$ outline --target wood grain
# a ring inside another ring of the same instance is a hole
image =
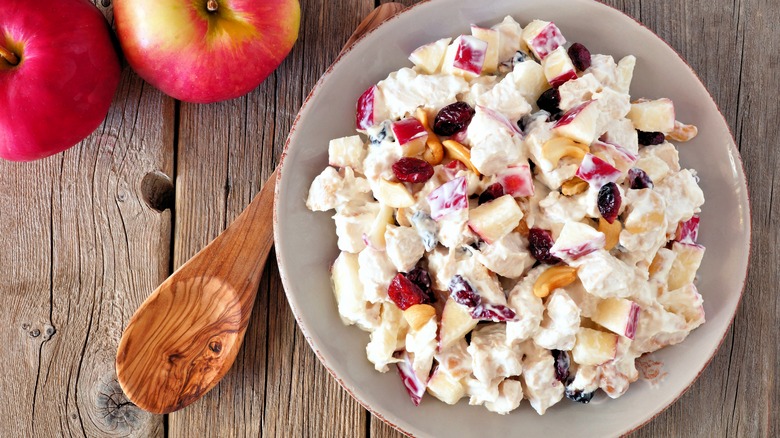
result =
[[[298,107],[362,18],[376,5],[370,0],[304,1],[300,41],[278,71],[249,96],[223,104],[179,107],[126,70],[106,124],[79,147],[43,161],[26,164],[0,163],[0,266],[7,279],[0,288],[0,339],[6,347],[0,362],[6,372],[0,382],[0,428],[6,436],[163,436],[163,417],[145,414],[127,404],[118,389],[110,366],[120,331],[138,305],[168,274],[216,236],[245,207],[274,168]],[[658,33],[686,58],[713,95],[738,140],[751,189],[754,242],[747,288],[733,327],[710,366],[683,397],[633,436],[736,437],[780,436],[780,383],[777,373],[780,312],[777,290],[780,259],[780,206],[779,149],[773,144],[780,135],[778,108],[780,37],[774,28],[780,21],[780,4],[772,0],[715,0],[705,4],[695,0],[606,0]],[[401,435],[368,414],[322,368],[295,324],[271,258],[263,276],[255,310],[233,370],[203,400],[168,418],[167,434],[176,437],[293,436],[388,437]],[[140,188],[143,177],[154,170],[171,177],[176,186],[175,213],[150,209]],[[104,11],[110,16],[110,0],[105,0]]]
[[[116,381],[112,357],[122,329],[134,309],[169,272],[170,211],[156,212],[145,205],[139,182],[149,171],[172,175],[173,127],[173,101],[146,85],[126,68],[106,121],[85,141],[64,153],[34,163],[0,163],[0,264],[5,275],[0,296],[1,340],[8,350],[0,358],[5,377],[0,382],[0,428],[5,436],[162,436],[163,420],[128,404]],[[111,8],[102,9],[110,17]]]

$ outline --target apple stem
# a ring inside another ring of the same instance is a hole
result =
[[[217,1],[215,0],[208,0],[207,5],[207,10],[210,12],[216,12],[219,6]]]
[[[19,60],[17,56],[9,50],[1,45],[0,46],[0,58],[4,59],[13,66],[17,65],[19,62]]]

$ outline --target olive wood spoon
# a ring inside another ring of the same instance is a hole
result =
[[[278,169],[271,176],[247,208],[225,231],[178,269],[155,290],[133,315],[120,340],[116,358],[116,370],[119,383],[129,400],[146,411],[162,414],[182,409],[197,400],[217,384],[232,366],[243,340],[255,300],[264,266],[273,243],[273,201]],[[344,47],[350,47],[358,38],[401,10],[404,6],[397,3],[386,3],[377,8],[362,21]]]

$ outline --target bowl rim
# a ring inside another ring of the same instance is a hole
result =
[[[322,74],[306,97],[294,120],[280,156],[274,196],[273,220],[275,251],[280,277],[288,304],[304,337],[322,365],[344,390],[366,410],[403,434],[413,437],[417,436],[391,421],[367,402],[334,371],[315,343],[302,319],[300,311],[293,303],[290,293],[290,283],[284,262],[284,252],[278,244],[282,238],[278,227],[281,184],[284,174],[287,154],[303,114],[307,111],[309,103],[345,56],[378,30],[390,23],[412,12],[419,6],[433,2],[431,0],[423,0],[405,8],[362,35],[350,46],[343,49],[328,68]],[[710,351],[707,359],[696,375],[671,401],[656,412],[631,428],[620,432],[620,436],[625,436],[645,426],[678,401],[698,380],[711,363],[723,344],[727,335],[732,327],[738,311],[741,306],[747,284],[748,273],[752,256],[752,206],[746,172],[737,141],[729,124],[711,93],[699,76],[686,60],[674,47],[637,19],[630,15],[600,0],[588,0],[609,8],[628,18],[646,30],[655,38],[667,46],[683,63],[706,92],[708,97],[727,129],[736,153],[736,157],[744,183],[744,188],[747,205],[746,223],[747,236],[747,258],[738,299],[717,345]]]

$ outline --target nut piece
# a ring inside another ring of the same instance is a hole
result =
[[[412,330],[418,330],[432,318],[435,317],[436,312],[433,306],[426,304],[416,304],[406,309],[403,313],[404,317]]]
[[[453,159],[457,160],[461,162],[474,173],[478,176],[480,176],[480,173],[472,163],[470,159],[470,150],[460,143],[454,140],[445,140],[443,143],[444,148],[446,149],[449,156]]]
[[[525,220],[526,219],[521,219],[518,225],[513,231],[516,232],[520,233],[524,238],[528,238],[530,234],[530,230]]]
[[[544,158],[551,162],[556,167],[558,163],[563,157],[570,157],[578,160],[582,160],[585,154],[589,152],[589,146],[575,141],[566,137],[555,137],[545,142],[542,148],[542,154]]]
[[[675,141],[680,142],[684,142],[688,141],[692,139],[697,135],[698,131],[697,127],[693,125],[687,125],[675,120],[674,129],[666,135],[666,138]]]
[[[426,148],[423,154],[423,159],[433,166],[441,163],[444,154],[443,150],[443,146],[440,140],[430,127],[428,113],[422,108],[416,108],[415,116],[428,133],[428,136],[426,142]]]
[[[534,295],[540,298],[543,298],[550,294],[554,289],[564,287],[574,282],[577,278],[576,273],[578,269],[568,266],[561,265],[551,267],[545,271],[539,276],[534,285],[533,288]]]
[[[606,235],[606,240],[605,249],[608,251],[615,247],[618,244],[620,232],[622,231],[622,225],[620,221],[616,220],[611,224],[602,217],[599,218],[598,230]]]
[[[563,195],[568,196],[573,196],[584,192],[589,188],[589,183],[575,176],[568,180],[563,183],[561,187],[561,191]]]
[[[411,227],[412,226],[407,215],[407,209],[402,207],[397,209],[395,215],[396,222],[397,222],[399,226],[407,227]]]

